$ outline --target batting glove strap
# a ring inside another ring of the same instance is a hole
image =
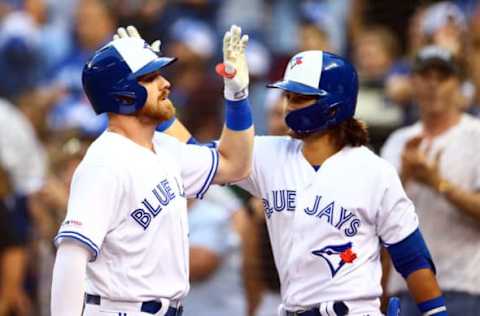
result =
[[[440,296],[418,304],[418,307],[422,314],[422,316],[446,316],[448,315],[444,296]]]

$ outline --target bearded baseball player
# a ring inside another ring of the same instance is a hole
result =
[[[122,31],[114,40],[98,50],[85,66],[82,75],[83,87],[96,113],[109,113],[109,128],[94,141],[76,171],[72,181],[67,215],[55,239],[58,248],[53,277],[51,310],[53,316],[81,315],[90,316],[116,315],[123,316],[143,316],[154,315],[177,316],[182,314],[182,300],[189,288],[187,198],[201,198],[211,184],[237,181],[247,176],[250,169],[254,134],[247,96],[249,81],[244,52],[248,39],[236,25],[225,36],[224,70],[228,76],[225,80],[226,112],[225,127],[217,149],[184,144],[169,136],[154,131],[157,125],[172,118],[176,111],[169,99],[170,84],[162,75],[162,70],[176,59],[158,56],[157,49],[147,44],[133,32]]]
[[[397,271],[404,277],[422,315],[447,315],[445,303],[434,274],[435,268],[419,228],[414,206],[407,197],[394,167],[367,148],[368,134],[364,124],[354,118],[358,89],[358,79],[356,71],[349,61],[333,54],[321,51],[305,51],[293,56],[286,68],[283,80],[268,86],[283,90],[285,119],[290,130],[288,137],[274,136],[255,137],[252,171],[249,177],[238,184],[253,195],[262,199],[276,265],[281,281],[282,304],[278,314],[285,316],[381,316],[379,298],[382,294],[380,252],[382,245],[387,248]],[[388,315],[398,315],[398,300],[393,299]]]

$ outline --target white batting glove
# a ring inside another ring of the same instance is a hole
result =
[[[224,61],[216,66],[216,72],[223,77],[225,86],[224,91],[225,99],[234,101],[245,99],[248,95],[249,75],[245,52],[248,42],[248,35],[242,35],[241,28],[233,24],[228,32],[225,33],[223,41],[223,53]]]
[[[136,38],[143,39],[139,33],[135,26],[130,25],[125,28],[124,27],[120,27],[117,29],[117,33],[113,36],[113,40],[117,40],[123,38]],[[161,54],[160,48],[161,44],[161,40],[157,40],[150,44],[150,46],[153,51],[159,55]]]

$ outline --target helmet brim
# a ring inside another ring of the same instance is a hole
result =
[[[304,95],[323,96],[324,96],[328,93],[324,90],[315,88],[295,81],[289,80],[281,80],[283,81],[278,81],[274,83],[268,84],[267,85],[268,88],[276,88],[281,89],[285,91],[291,92]]]
[[[177,60],[177,58],[171,57],[160,57],[155,60],[149,63],[132,74],[135,78],[139,78],[140,77],[157,71],[171,64]]]

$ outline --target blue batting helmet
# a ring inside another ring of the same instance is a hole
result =
[[[295,132],[299,134],[308,134],[321,131],[336,125],[354,116],[358,91],[358,75],[352,64],[342,57],[324,51],[304,51],[293,56],[287,66],[283,80],[267,85],[271,88],[277,88],[299,94],[317,96],[317,101],[313,104],[304,108],[292,111],[285,116],[286,124]]]
[[[175,61],[177,58],[159,57],[144,40],[137,38],[122,38],[111,42],[98,50],[89,61],[85,64],[82,74],[82,81],[83,87],[88,98],[94,109],[97,114],[108,112],[123,114],[131,114],[141,109],[144,105],[147,98],[147,92],[145,88],[138,83],[138,78],[145,75],[155,72]]]

